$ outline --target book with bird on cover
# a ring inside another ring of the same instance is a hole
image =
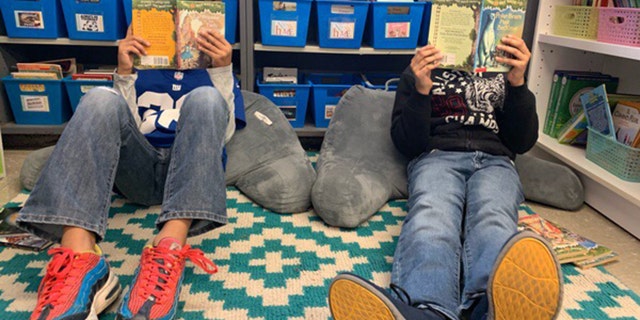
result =
[[[444,57],[441,63],[441,67],[463,70],[474,73],[481,72],[507,72],[511,67],[499,63],[494,59],[498,56],[505,55],[503,51],[497,50],[496,46],[501,43],[501,39],[509,34],[522,38],[524,28],[527,0],[433,0],[432,3],[428,42],[441,50]]]
[[[199,50],[197,40],[199,30],[208,29],[216,30],[224,36],[225,28],[225,3],[221,1],[203,0],[132,0],[132,24],[133,34],[141,37],[152,44],[146,49],[147,55],[134,58],[134,66],[139,69],[191,69],[206,68],[211,65],[210,57]]]

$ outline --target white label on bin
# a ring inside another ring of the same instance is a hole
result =
[[[21,101],[22,111],[27,112],[49,112],[50,110],[49,105],[48,96],[37,96],[21,95]]]
[[[95,85],[81,85],[80,88],[81,93],[85,94],[86,93],[90,90],[96,87]]]
[[[296,107],[295,105],[293,106],[279,106],[280,110],[282,111],[285,116],[285,118],[291,121],[295,121],[296,119]]]
[[[23,11],[17,10],[14,11],[15,15],[16,26],[17,28],[40,29],[44,29],[45,27],[43,19],[42,11]]]
[[[297,21],[285,20],[272,20],[271,29],[271,35],[276,36],[297,37]]]
[[[355,22],[330,22],[330,32],[329,39],[355,39]]]
[[[354,6],[352,5],[331,5],[331,9],[330,10],[332,14],[354,14],[355,10]]]
[[[76,13],[75,18],[76,16],[76,27],[77,31],[84,32],[91,32],[104,33],[104,23],[102,15],[81,13]]]
[[[331,119],[334,113],[336,106],[337,105],[326,105],[325,108],[324,117],[326,120]]]
[[[385,24],[385,38],[409,38],[410,30],[410,22],[391,22]]]

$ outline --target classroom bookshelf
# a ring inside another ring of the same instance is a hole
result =
[[[532,48],[532,54],[528,76],[530,88],[536,96],[540,127],[540,139],[531,154],[568,165],[578,173],[585,188],[585,202],[636,237],[640,238],[640,201],[640,183],[628,182],[619,178],[586,158],[584,148],[560,144],[557,140],[542,133],[553,72],[557,69],[569,69],[589,71],[598,71],[620,77],[619,93],[640,94],[640,81],[637,74],[640,69],[640,47],[636,47],[600,42],[593,39],[583,39],[553,35],[552,28],[555,5],[571,5],[571,0],[540,0],[538,9]]]

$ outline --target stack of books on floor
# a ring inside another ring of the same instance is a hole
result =
[[[13,207],[11,208],[0,208],[0,245],[36,251],[41,251],[52,245],[53,243],[47,240],[35,236],[17,227],[15,221],[17,217],[18,213],[21,208],[17,207]]]
[[[619,260],[618,254],[609,248],[596,243],[567,229],[541,217],[536,213],[520,210],[520,213],[518,226],[519,230],[530,230],[540,235],[549,241],[558,259],[561,264],[571,263],[582,269],[590,268]]]

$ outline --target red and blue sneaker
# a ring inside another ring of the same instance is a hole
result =
[[[217,267],[213,262],[206,258],[201,250],[192,248],[188,245],[183,246],[174,238],[164,238],[155,246],[147,246],[143,251],[140,264],[134,276],[133,284],[125,296],[118,312],[117,319],[130,320],[160,319],[165,320],[172,319],[175,315],[185,264],[187,259],[191,260],[194,264],[210,274],[217,272]]]
[[[95,252],[85,252],[79,253],[67,248],[54,248],[47,251],[52,258],[47,267],[45,275],[39,287],[37,305],[31,316],[30,320],[97,319],[97,315],[103,311],[117,299],[121,290],[117,276],[110,272],[109,265],[99,249],[96,245]]]

